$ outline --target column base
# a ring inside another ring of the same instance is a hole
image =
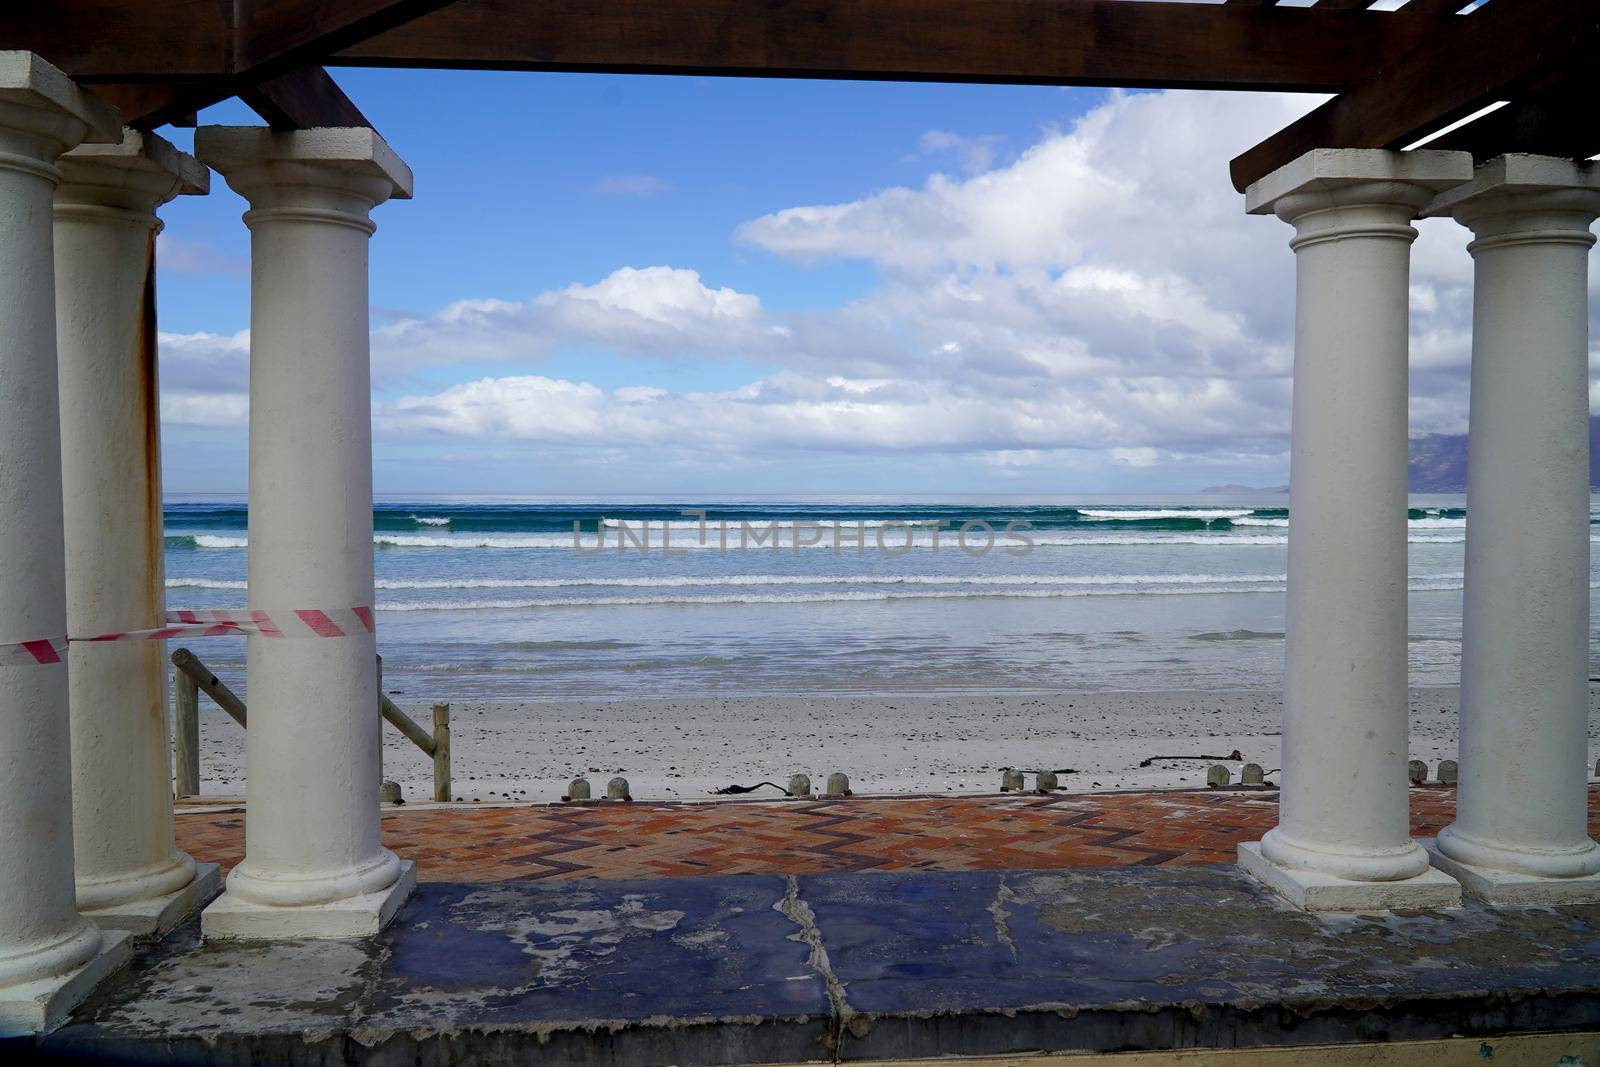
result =
[[[1467,896],[1486,903],[1508,905],[1556,905],[1600,902],[1600,874],[1566,877],[1546,877],[1467,864],[1444,855],[1438,848],[1435,840],[1428,839],[1421,842],[1427,850],[1434,867],[1457,880]]]
[[[8,986],[0,986],[0,1037],[43,1032],[54,1028],[105,979],[125,965],[132,956],[131,935],[121,930],[107,930],[101,932],[101,948],[94,957],[66,974]]]
[[[399,878],[385,889],[323,904],[285,907],[247,902],[226,891],[204,910],[201,921],[203,938],[210,939],[360,938],[374,936],[386,926],[415,887],[416,870],[414,861],[402,860]]]
[[[222,888],[221,868],[215,863],[195,863],[193,879],[186,885],[171,893],[138,901],[131,901],[96,910],[86,910],[81,913],[91,919],[103,930],[119,930],[127,932],[136,938],[161,938],[191,914],[217,897]]]
[[[1361,912],[1403,910],[1421,910],[1461,906],[1463,889],[1452,877],[1432,869],[1410,878],[1379,882],[1350,880],[1310,870],[1283,867],[1262,856],[1258,841],[1238,845],[1237,866],[1301,910],[1320,912]]]

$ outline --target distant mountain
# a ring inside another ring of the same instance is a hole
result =
[[[1240,495],[1251,494],[1276,494],[1288,492],[1288,486],[1257,487],[1233,483],[1206,487],[1199,491],[1203,493]]]
[[[1464,492],[1467,484],[1467,435],[1432,434],[1411,439],[1409,450],[1408,487],[1411,492]],[[1600,416],[1591,417],[1589,427],[1590,449],[1590,488],[1600,488]]]

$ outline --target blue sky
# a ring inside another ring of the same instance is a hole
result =
[[[516,492],[1139,491],[1285,480],[1292,259],[1281,222],[1247,217],[1225,178],[1228,157],[1315,103],[1315,99],[1010,87],[461,72],[334,70],[335,77],[415,171],[415,199],[378,207],[371,265],[376,484],[380,492]],[[213,192],[165,206],[159,289],[167,489],[174,492],[242,492],[249,249],[240,200],[214,175]],[[1465,245],[1440,223],[1419,241],[1413,431],[1452,430],[1464,416]],[[233,101],[202,113],[202,123],[258,122]],[[188,148],[190,130],[161,132]]]

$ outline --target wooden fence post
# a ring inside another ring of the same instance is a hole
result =
[[[384,778],[383,762],[383,705],[384,701],[383,676],[383,657],[379,653],[376,657],[376,677],[377,709],[379,721],[379,728],[377,732],[377,751],[378,774],[380,797],[382,794]]]
[[[195,681],[181,669],[174,672],[174,698],[176,757],[176,796],[198,796],[200,792],[199,779],[199,690]]]
[[[433,737],[434,745],[433,755],[434,775],[434,798],[436,802],[448,802],[451,798],[450,740],[449,728],[450,708],[449,703],[437,703],[432,706],[434,733]]]

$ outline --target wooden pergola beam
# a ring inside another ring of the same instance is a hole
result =
[[[1470,151],[1479,162],[1507,153],[1525,153],[1581,159],[1600,153],[1600,123],[1596,117],[1594,103],[1600,96],[1600,77],[1591,64],[1582,64],[1551,78],[1511,101],[1507,105],[1467,125],[1428,142],[1427,148]]]
[[[1323,12],[1305,8],[1100,0],[549,0],[535,5],[516,0],[458,0],[448,6],[352,46],[325,60],[330,65],[910,80],[1104,86],[1336,91],[1370,76],[1436,33],[1442,21],[1436,16],[1399,12]]]
[[[1600,36],[1600,0],[1492,0],[1466,17],[1448,16],[1436,39],[1418,47],[1381,72],[1346,91],[1234,159],[1229,167],[1234,185],[1239,191],[1308,151],[1319,148],[1401,148],[1497,100],[1513,95],[1535,80],[1582,57],[1593,61]]]
[[[236,5],[239,13],[235,29],[235,74],[269,76],[321,60],[329,54],[449,5],[451,0],[263,0],[250,0]]]
[[[449,0],[62,0],[9,5],[0,10],[0,47],[33,50],[121,108],[126,124],[149,128],[235,95],[253,93],[261,100],[290,93],[289,83],[272,86],[277,78],[294,75],[298,107],[321,98],[329,116],[361,114],[346,98],[340,106],[314,75],[293,73],[315,67],[322,56],[438,8]]]
[[[179,81],[220,77],[234,70],[234,4],[212,0],[146,0],[140,4],[124,0],[54,0],[50,2],[7,3],[0,8],[0,47],[32,51],[83,82]]]
[[[304,129],[316,127],[371,127],[371,123],[321,66],[309,66],[296,69],[243,90],[239,93],[240,99],[272,126],[281,129]]]

